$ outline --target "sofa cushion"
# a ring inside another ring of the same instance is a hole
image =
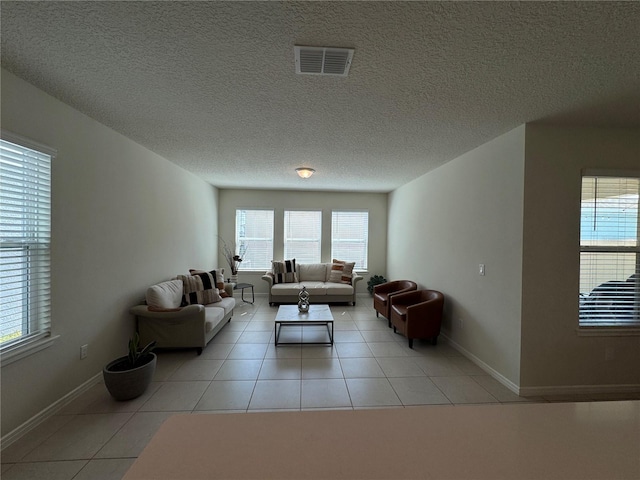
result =
[[[189,272],[192,275],[200,275],[203,279],[203,284],[205,289],[218,288],[220,296],[224,298],[228,296],[224,288],[224,268],[221,269],[218,269],[207,272],[203,270],[194,269],[190,269]]]
[[[327,263],[319,263],[317,264],[300,264],[297,266],[298,270],[298,277],[300,282],[306,281],[310,281],[325,282],[327,279]]]
[[[180,306],[181,304],[183,293],[183,284],[181,280],[172,280],[151,286],[147,289],[145,298],[148,306],[161,309],[176,308]]]
[[[274,284],[289,283],[293,283],[298,281],[295,258],[290,260],[278,261],[272,261],[272,271],[274,279]]]
[[[352,273],[356,262],[347,262],[339,260],[333,259],[331,270],[328,281],[335,283],[351,284]]]
[[[178,280],[181,280],[183,284],[183,297],[182,304],[185,305],[198,304],[205,305],[218,302],[222,299],[218,288],[205,288],[203,281],[203,277],[200,275],[178,275]],[[209,278],[209,276],[205,274],[205,278]],[[212,285],[207,282],[208,287]]]
[[[304,285],[312,300],[314,296],[322,296],[326,295],[326,288],[324,282],[302,282],[300,283],[290,283],[273,285],[271,289],[271,294],[274,296],[297,296]]]
[[[353,289],[354,287],[348,284],[326,282],[326,295],[353,295]]]

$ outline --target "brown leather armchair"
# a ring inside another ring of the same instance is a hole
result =
[[[442,322],[444,300],[444,296],[441,292],[433,290],[418,290],[391,296],[390,300],[391,320],[394,332],[398,331],[406,337],[410,348],[413,348],[413,338],[430,338],[432,344],[436,345]]]
[[[380,284],[374,286],[373,296],[374,298],[374,308],[376,311],[376,316],[381,313],[388,321],[388,326],[391,327],[391,318],[389,297],[396,294],[406,292],[417,290],[417,285],[415,282],[407,280],[396,280]]]

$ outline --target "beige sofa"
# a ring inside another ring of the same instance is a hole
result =
[[[231,319],[236,302],[233,296],[233,284],[225,284],[225,290],[229,296],[218,302],[205,305],[194,304],[181,307],[183,291],[183,282],[177,279],[158,284],[148,288],[146,296],[146,304],[133,307],[130,312],[136,316],[137,327],[140,337],[140,342],[144,345],[155,340],[158,348],[196,348],[199,356],[209,342]]]
[[[332,263],[321,263],[317,264],[297,264],[296,269],[298,281],[291,283],[284,283],[274,284],[274,275],[270,272],[266,272],[261,278],[268,283],[269,305],[297,303],[299,291],[304,286],[310,295],[310,303],[347,303],[356,304],[356,283],[364,278],[353,271],[351,278],[351,284],[329,282]]]

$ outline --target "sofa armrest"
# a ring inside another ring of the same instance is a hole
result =
[[[269,286],[269,290],[273,284],[274,277],[272,276],[274,275],[269,272],[267,272],[260,278],[263,280],[267,282]]]
[[[356,283],[364,278],[364,277],[360,275],[355,272],[352,273],[351,284],[354,288],[355,290],[356,286]]]
[[[131,314],[141,317],[157,319],[175,320],[176,319],[187,319],[190,317],[195,317],[200,315],[204,315],[204,306],[195,304],[183,307],[177,311],[150,311],[148,305],[136,305],[129,310]]]

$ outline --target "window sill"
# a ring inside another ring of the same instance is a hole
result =
[[[628,326],[607,326],[604,325],[600,326],[578,327],[576,330],[578,336],[640,336],[640,325]]]
[[[3,367],[50,347],[61,335],[57,335],[55,336],[51,336],[25,344],[15,346],[15,347],[2,352],[0,355],[0,362]]]

